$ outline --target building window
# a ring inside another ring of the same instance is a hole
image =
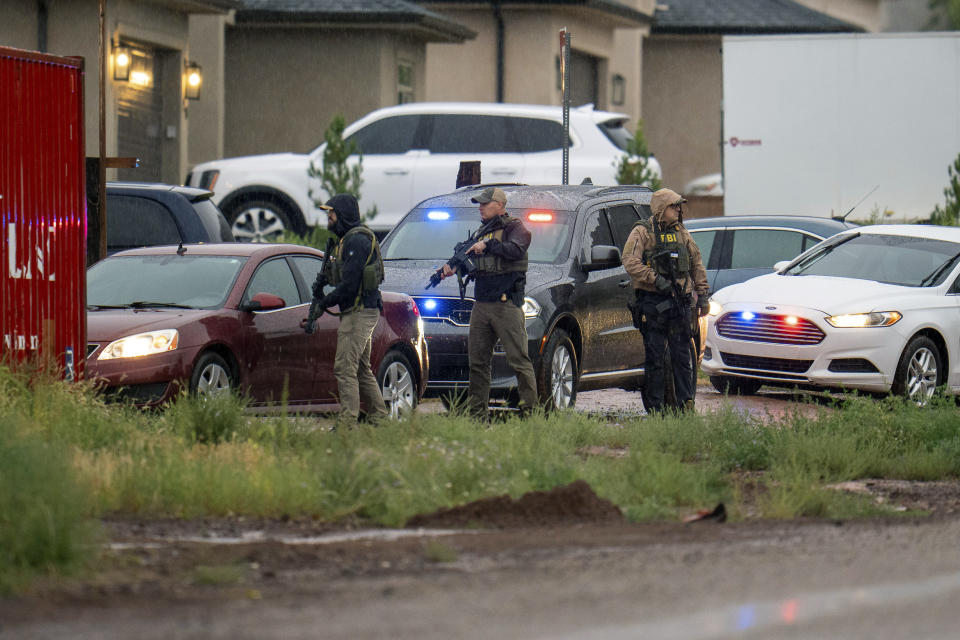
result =
[[[414,71],[413,64],[408,62],[398,62],[398,69],[397,83],[398,95],[398,104],[404,104],[414,101]]]

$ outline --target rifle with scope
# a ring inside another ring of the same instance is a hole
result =
[[[466,286],[474,277],[476,269],[476,264],[473,258],[467,251],[477,242],[476,238],[481,237],[486,229],[493,221],[485,224],[473,234],[468,235],[467,239],[456,244],[454,248],[454,255],[444,263],[450,266],[451,270],[457,275],[461,301],[465,296]],[[425,289],[436,287],[443,278],[443,266],[431,276]]]

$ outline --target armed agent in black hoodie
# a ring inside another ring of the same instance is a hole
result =
[[[379,244],[373,232],[361,223],[357,199],[349,194],[336,194],[322,207],[328,215],[328,228],[340,238],[327,280],[336,288],[322,299],[321,306],[325,309],[339,304],[340,315],[334,371],[338,386],[340,409],[339,423],[352,424],[357,422],[361,401],[366,409],[368,421],[375,423],[384,420],[388,415],[379,386],[372,372],[370,361],[373,332],[383,309],[379,288],[384,272]]]

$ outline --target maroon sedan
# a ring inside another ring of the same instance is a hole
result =
[[[292,410],[331,411],[338,407],[333,367],[339,319],[326,313],[317,322],[311,335],[303,330],[311,298],[311,286],[321,267],[323,252],[299,245],[233,243],[151,247],[120,252],[92,266],[87,273],[88,344],[86,367],[87,376],[101,381],[108,390],[145,407],[166,403],[184,388],[198,394],[236,390],[250,398],[252,406],[270,406],[285,402]],[[372,366],[392,416],[412,411],[426,389],[427,351],[417,306],[409,295],[383,292],[384,311],[373,335]]]

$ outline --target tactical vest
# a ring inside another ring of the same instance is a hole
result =
[[[346,311],[352,311],[360,306],[363,294],[377,290],[384,279],[384,267],[379,245],[375,235],[370,229],[362,225],[350,228],[340,241],[334,259],[331,264],[331,272],[328,280],[331,285],[338,286],[343,279],[342,275],[344,266],[343,251],[346,242],[353,234],[360,233],[367,235],[371,241],[371,248],[362,273],[361,284],[354,305]]]
[[[659,230],[658,234],[654,231],[652,222],[648,219],[636,223],[643,226],[654,237],[655,243],[654,248],[645,250],[643,254],[643,261],[658,274],[670,280],[677,281],[690,275],[691,269],[691,261],[689,251],[681,239],[679,228],[671,230]]]
[[[484,254],[474,258],[477,270],[489,274],[501,274],[511,272],[526,272],[528,267],[528,257],[526,251],[521,259],[513,261],[507,260],[499,256]],[[488,241],[492,239],[502,241],[503,236],[506,225],[516,219],[504,214],[501,218],[502,222],[496,229],[478,236],[475,241]]]

